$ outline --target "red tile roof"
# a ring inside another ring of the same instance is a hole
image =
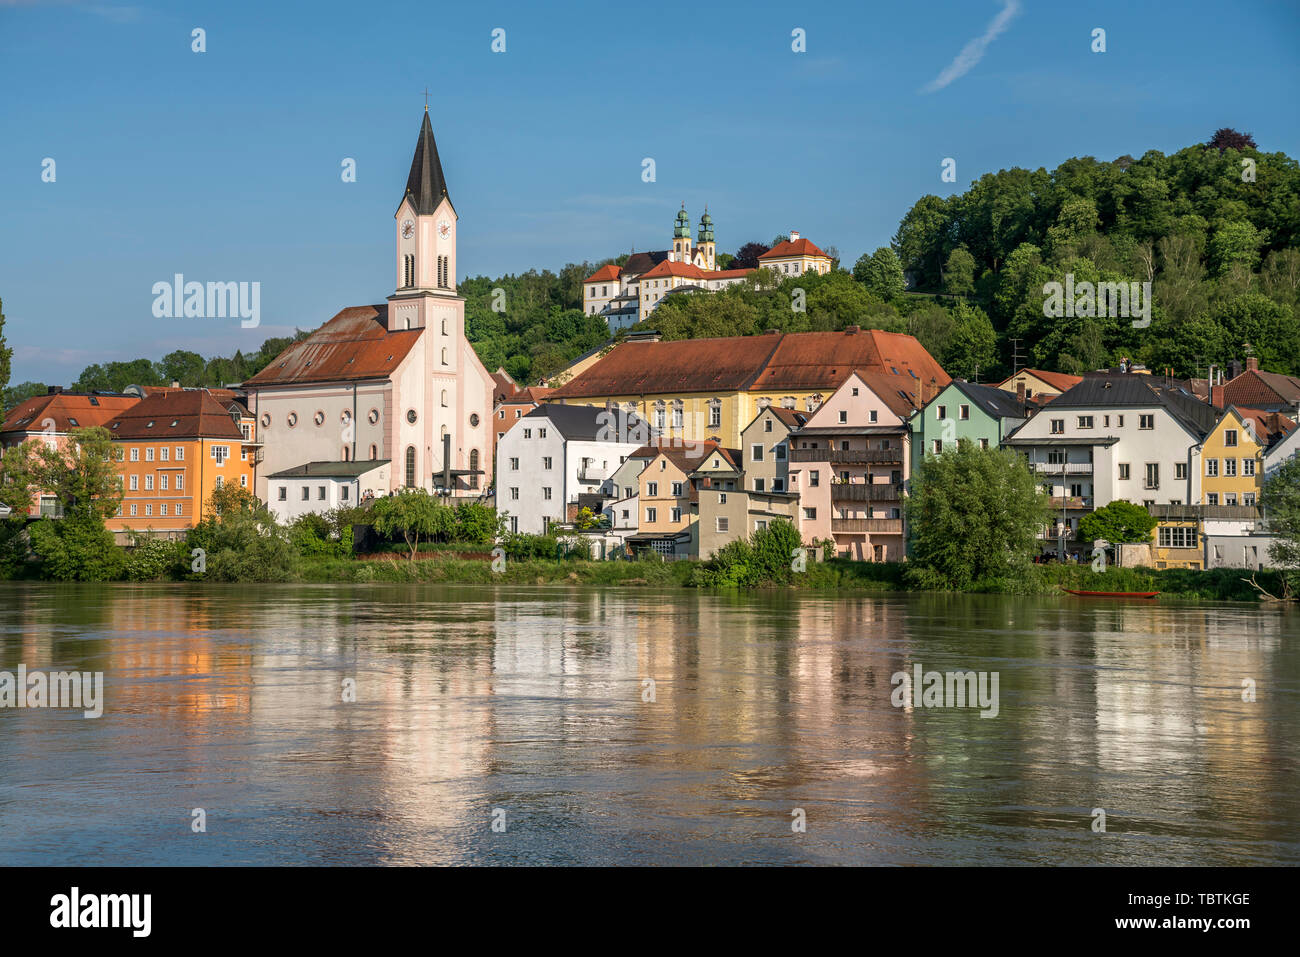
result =
[[[1215,390],[1222,388],[1222,406],[1234,405],[1250,407],[1288,405],[1300,401],[1300,378],[1258,370],[1247,370]]]
[[[115,395],[96,395],[61,392],[30,397],[12,410],[0,426],[0,432],[40,433],[46,429],[46,420],[53,420],[53,430],[57,433],[66,433],[74,428],[103,425],[141,400],[137,396]]]
[[[584,281],[584,283],[619,280],[621,272],[620,267],[611,263],[601,267]]]
[[[671,276],[701,280],[713,280],[727,278],[735,278],[751,274],[755,270],[749,269],[719,270],[712,271],[702,269],[692,264],[675,261],[663,261],[645,273],[641,275],[640,279],[653,279]]]
[[[106,425],[115,440],[154,440],[165,442],[176,439],[217,438],[242,439],[242,433],[224,404],[206,390],[169,390],[168,392],[146,396]]]
[[[788,240],[781,242],[765,253],[758,257],[760,262],[765,259],[801,256],[815,256],[827,258],[832,258],[808,239],[802,237],[793,241]]]
[[[345,308],[304,340],[290,345],[265,368],[244,384],[246,388],[293,384],[388,377],[402,362],[423,333],[423,329],[388,331],[386,326],[388,306],[384,304]]]
[[[1082,381],[1083,377],[1056,372],[1029,368],[1024,368],[1019,371],[1031,375],[1060,392],[1065,392]],[[1013,376],[1004,381],[1003,385],[1012,380]]]
[[[938,387],[948,384],[950,378],[913,336],[851,329],[840,332],[774,333],[756,336],[650,342],[623,341],[585,371],[550,394],[551,400],[608,396],[751,391],[816,390],[833,391],[854,368],[913,378],[923,384],[933,380]]]
[[[1257,441],[1267,447],[1293,431],[1298,426],[1285,415],[1260,409],[1237,406],[1232,406],[1242,418],[1250,423]]]

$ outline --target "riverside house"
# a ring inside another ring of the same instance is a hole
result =
[[[789,439],[789,488],[799,495],[798,524],[804,543],[833,540],[837,555],[863,560],[892,561],[903,560],[905,544],[903,507],[904,487],[910,476],[911,436],[908,420],[921,404],[920,389],[908,390],[902,377],[854,371]]]
[[[106,527],[124,544],[131,531],[178,539],[204,518],[213,491],[229,483],[251,491],[260,449],[255,424],[247,408],[235,398],[222,402],[206,389],[163,390],[138,401],[105,425],[121,452],[118,467],[122,476],[124,498],[117,515],[106,520]]]
[[[1145,374],[1092,375],[1059,396],[1002,442],[1025,453],[1031,468],[1040,475],[1057,517],[1056,525],[1045,530],[1044,538],[1060,548],[1076,542],[1079,518],[1120,498],[1144,506],[1197,503],[1201,494],[1201,444],[1220,416],[1214,408],[1182,389]]]
[[[926,455],[939,454],[946,448],[951,449],[963,438],[982,448],[996,447],[1040,408],[1038,403],[1028,401],[1028,390],[1022,393],[1005,391],[1001,388],[954,380],[922,409],[916,411],[910,416],[912,469],[917,469]]]

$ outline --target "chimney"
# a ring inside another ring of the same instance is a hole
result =
[[[1213,385],[1211,388],[1211,405],[1221,409],[1225,407],[1224,386],[1220,385]]]
[[[1258,371],[1259,367],[1258,362],[1258,357],[1254,356],[1248,356],[1246,362],[1246,369],[1249,371]]]
[[[55,385],[56,386],[47,386],[47,395],[52,395],[61,393],[64,387]]]
[[[1239,360],[1233,359],[1228,364],[1228,379],[1234,379],[1240,375],[1242,371],[1242,366]]]
[[[789,234],[789,238],[791,242],[797,241],[800,237],[800,233],[796,230],[791,230]]]
[[[845,328],[844,332],[847,334],[856,334],[861,332],[861,329],[859,325],[850,325]]]
[[[1279,412],[1272,412],[1267,416],[1266,423],[1266,427],[1268,435],[1265,439],[1277,433],[1281,430],[1281,418]]]
[[[1026,400],[1026,388],[1023,380],[1018,380],[1016,384],[1016,394],[1018,402],[1023,406]]]
[[[171,388],[180,388],[180,384],[178,380],[174,379],[171,382]]]

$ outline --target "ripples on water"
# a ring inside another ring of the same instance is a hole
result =
[[[0,668],[104,671],[106,712],[96,721],[68,711],[0,710],[0,864],[1008,864],[1294,864],[1300,857],[1300,799],[1297,795],[1300,613],[1245,605],[1157,605],[973,596],[715,595],[690,591],[452,586],[72,586],[0,584]],[[891,676],[920,662],[927,670],[999,672],[1000,714],[983,720],[977,710],[893,708]],[[206,809],[207,833],[191,833],[193,808]],[[1106,812],[1106,834],[1091,831],[1093,808]],[[1256,680],[1257,701],[1241,701],[1244,678]],[[356,703],[342,702],[343,680],[356,680]],[[806,833],[791,831],[795,808],[806,813]],[[504,809],[505,833],[492,831],[493,809]]]

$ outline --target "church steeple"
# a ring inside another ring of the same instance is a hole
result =
[[[432,215],[444,197],[450,203],[445,179],[426,107],[411,166],[404,198],[409,198],[416,214],[421,215]]]

